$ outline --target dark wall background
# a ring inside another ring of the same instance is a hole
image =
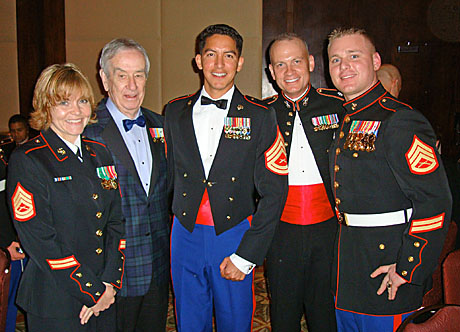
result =
[[[442,152],[444,156],[459,156],[460,134],[456,133],[455,126],[460,117],[460,0],[395,0],[391,1],[323,0],[318,1],[300,0],[263,0],[263,47],[264,53],[272,39],[282,32],[294,32],[305,38],[309,44],[310,53],[315,56],[316,67],[311,79],[314,87],[333,87],[327,72],[327,57],[325,49],[327,36],[332,29],[339,26],[351,26],[363,28],[375,39],[377,50],[382,58],[382,63],[390,63],[395,65],[401,70],[403,86],[399,98],[419,110],[427,117],[442,140]],[[403,51],[411,52],[398,52],[398,46]]]

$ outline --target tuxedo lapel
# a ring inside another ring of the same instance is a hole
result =
[[[149,116],[145,111],[144,116],[146,120],[146,127],[148,139],[149,144],[152,157],[152,169],[149,190],[149,195],[153,194],[154,188],[159,175],[162,152],[161,150],[164,149],[164,144],[159,141],[155,142],[154,143],[150,128],[163,128],[163,125],[154,119]]]

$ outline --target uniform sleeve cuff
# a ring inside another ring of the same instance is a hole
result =
[[[251,273],[254,268],[256,265],[253,263],[237,255],[238,254],[233,253],[230,257],[230,259],[235,266],[242,272],[247,275],[247,274]]]

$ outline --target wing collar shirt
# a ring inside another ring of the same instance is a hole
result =
[[[116,124],[134,163],[145,193],[148,195],[152,168],[152,156],[147,131],[147,127],[141,127],[137,125],[133,125],[132,129],[127,132],[123,126],[123,119],[130,119],[119,110],[109,97],[106,104],[108,110]],[[134,119],[143,113],[139,109]]]
[[[288,164],[289,169],[288,180],[289,185],[310,185],[323,183],[322,179],[317,166],[314,156],[303,127],[298,111],[296,111],[295,115],[289,159]],[[301,98],[292,99],[286,96],[286,97],[294,102]],[[305,95],[305,91],[301,96],[301,97]]]
[[[220,138],[224,127],[224,123],[228,113],[235,88],[233,85],[232,88],[219,98],[228,100],[226,109],[219,109],[215,104],[203,105],[201,103],[201,97],[205,96],[212,99],[203,86],[199,99],[194,105],[192,117],[195,134],[206,178],[208,177],[219,143]],[[251,272],[255,265],[234,253],[230,257],[231,261],[238,269],[246,274]]]

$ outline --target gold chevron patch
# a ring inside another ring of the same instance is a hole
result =
[[[18,221],[23,222],[27,221],[35,217],[36,213],[34,201],[33,194],[28,191],[18,182],[14,193],[12,197],[12,202],[14,218]]]
[[[47,261],[49,265],[52,270],[57,270],[70,268],[79,265],[78,261],[76,260],[74,256],[70,256],[65,258],[52,260],[51,259],[47,259]]]
[[[126,240],[124,239],[120,239],[119,246],[119,250],[123,250],[126,249]]]
[[[411,146],[405,155],[411,172],[418,175],[428,174],[436,170],[439,165],[434,149],[430,146],[422,141],[415,135]]]
[[[277,130],[277,136],[274,142],[270,148],[265,152],[265,164],[267,169],[276,174],[281,175],[288,175],[287,156],[284,144],[284,140],[278,128]]]
[[[431,231],[442,228],[443,226],[444,219],[445,215],[445,213],[441,214],[430,218],[414,220],[413,219],[409,234],[412,234],[426,232]]]

